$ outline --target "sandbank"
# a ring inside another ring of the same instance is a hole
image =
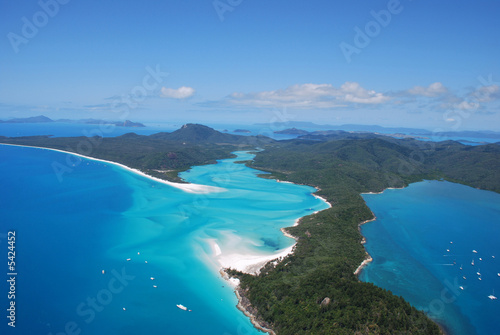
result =
[[[295,243],[291,246],[272,254],[261,254],[248,251],[244,253],[239,250],[230,250],[226,251],[222,250],[215,240],[211,239],[210,238],[209,243],[213,252],[213,256],[220,267],[224,269],[229,268],[234,269],[249,274],[258,275],[262,267],[271,261],[279,258],[283,258],[292,253],[295,246]]]
[[[228,191],[225,189],[220,187],[204,185],[196,184],[190,184],[178,183],[172,182],[155,177],[149,175],[137,169],[131,168],[122,164],[115,162],[96,158],[87,156],[72,152],[57,149],[41,147],[34,146],[20,145],[14,144],[0,143],[2,145],[8,145],[12,146],[34,148],[53,151],[64,153],[80,157],[85,159],[102,162],[120,167],[134,173],[155,181],[161,183],[177,188],[189,193],[202,194],[222,192]]]

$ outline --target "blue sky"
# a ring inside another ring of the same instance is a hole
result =
[[[486,129],[500,131],[500,1],[424,1],[414,0],[366,1],[202,0],[164,1],[25,0],[3,2],[0,15],[0,119],[44,114],[52,118],[98,118],[112,120],[218,123],[245,123],[281,121],[310,121],[322,124],[372,124],[450,130]]]

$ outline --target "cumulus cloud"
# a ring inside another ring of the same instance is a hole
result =
[[[406,92],[412,95],[418,95],[428,97],[437,97],[448,93],[448,89],[441,83],[440,82],[436,82],[431,84],[427,87],[420,86],[416,86],[411,89],[407,90]]]
[[[190,97],[194,95],[195,91],[194,89],[190,87],[183,86],[176,89],[162,87],[160,96],[164,98],[183,99],[189,98]]]
[[[227,102],[236,105],[240,105],[266,107],[270,107],[278,105],[285,105],[296,108],[327,108],[342,107],[346,106],[350,103],[367,104],[378,104],[386,102],[390,100],[390,98],[381,93],[363,88],[359,83],[353,82],[346,82],[339,88],[329,84],[314,84],[310,83],[293,85],[285,89],[252,93],[245,94],[245,93],[236,92],[227,97]]]

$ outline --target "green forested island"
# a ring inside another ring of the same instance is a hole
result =
[[[118,162],[164,179],[179,181],[177,173],[195,165],[214,163],[218,159],[230,157],[232,151],[260,149],[249,166],[270,173],[262,176],[314,186],[321,190],[317,193],[325,198],[333,205],[330,209],[302,218],[299,225],[286,230],[298,239],[295,252],[276,266],[268,264],[257,277],[228,269],[228,273],[241,279],[239,291],[247,310],[254,314],[263,326],[271,328],[277,334],[440,334],[437,325],[403,299],[371,284],[360,282],[353,272],[366,257],[359,228],[360,223],[372,219],[373,215],[360,196],[362,192],[379,192],[388,187],[401,187],[423,179],[444,179],[500,193],[500,145],[467,146],[451,141],[435,143],[406,139],[402,140],[380,135],[337,132],[324,135],[316,135],[312,138],[277,141],[261,136],[241,136],[221,133],[205,126],[189,124],[174,132],[143,136],[132,133],[113,138],[91,137],[54,138],[43,136],[9,138],[0,136],[0,143],[5,143],[53,148]]]

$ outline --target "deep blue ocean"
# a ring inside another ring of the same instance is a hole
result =
[[[499,333],[500,300],[489,300],[488,295],[500,296],[500,194],[443,181],[425,181],[412,184],[404,189],[389,189],[380,194],[364,194],[363,198],[376,216],[376,220],[361,226],[362,234],[367,238],[366,249],[374,259],[361,273],[360,279],[392,291],[395,295],[402,296],[415,307],[426,312],[429,316],[440,323],[451,335],[474,334],[488,335]]]
[[[1,319],[0,334],[121,334],[207,334],[234,335],[259,333],[236,307],[237,301],[233,289],[218,273],[219,266],[210,243],[216,240],[223,255],[241,252],[267,256],[295,243],[281,233],[280,228],[292,225],[297,218],[328,207],[325,202],[311,195],[313,188],[258,178],[258,172],[234,161],[253,158],[252,154],[237,152],[239,158],[224,160],[215,165],[196,167],[182,175],[187,181],[223,187],[225,192],[205,194],[189,193],[138,175],[120,167],[49,150],[0,145],[0,210],[1,216],[0,255],[4,275],[0,288]],[[8,287],[6,282],[7,266],[7,233],[10,229],[16,231],[16,282],[15,287],[16,329],[7,326]],[[69,167],[68,162],[76,164],[59,178],[52,168],[59,163]],[[178,304],[186,306],[191,312],[177,308]]]
[[[211,245],[216,242],[224,255],[241,253],[270,254],[292,245],[294,241],[282,235],[279,228],[291,225],[297,218],[327,207],[325,203],[311,196],[312,188],[256,178],[257,171],[233,162],[253,158],[251,154],[240,152],[237,159],[221,160],[218,164],[192,168],[181,176],[189,182],[222,187],[228,191],[204,195],[188,193],[140,176],[116,166],[49,150],[13,147],[0,145],[0,255],[3,259],[5,280],[7,272],[7,231],[16,229],[16,330],[7,327],[8,285],[4,279],[0,285],[0,304],[3,311],[0,334],[131,334],[258,334],[249,321],[235,306],[237,302],[232,288],[218,274],[218,258]],[[488,300],[488,295],[500,296],[499,257],[500,195],[446,182],[424,182],[413,184],[403,190],[387,190],[381,195],[363,195],[379,220],[362,226],[362,232],[369,242],[365,246],[375,260],[361,273],[360,279],[374,283],[402,296],[445,326],[453,334],[496,334],[495,319],[500,313],[498,300]],[[0,134],[6,136],[33,135],[44,133],[60,136],[99,135],[116,136],[131,131],[126,128],[100,129],[94,125],[9,125]],[[174,131],[179,125],[158,125],[133,130],[145,135],[161,131]],[[54,165],[69,167],[60,179],[54,171]],[[176,307],[177,303],[187,306],[193,312],[186,312]]]

